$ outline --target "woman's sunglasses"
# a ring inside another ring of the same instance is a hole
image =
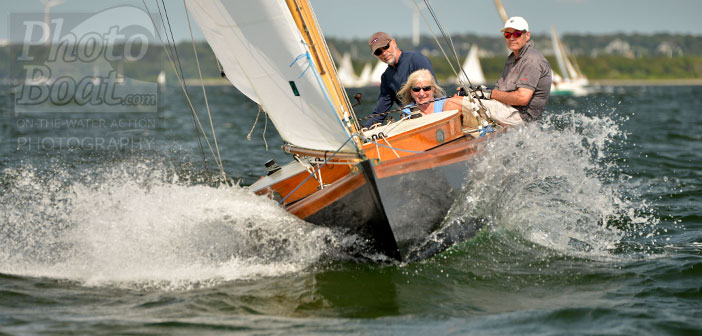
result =
[[[411,88],[413,92],[420,92],[421,90],[426,91],[430,91],[434,88],[431,86],[426,86],[422,87],[416,86]]]
[[[389,49],[390,45],[390,42],[388,42],[388,44],[386,46],[382,47],[379,48],[374,51],[374,55],[376,56],[380,56],[385,50]]]
[[[509,39],[510,37],[514,36],[514,38],[519,38],[526,32],[522,30],[516,30],[516,31],[509,33],[511,32],[504,32],[504,35],[505,39]]]

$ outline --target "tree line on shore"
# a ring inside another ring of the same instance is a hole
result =
[[[633,80],[662,79],[689,79],[702,78],[702,36],[660,33],[658,34],[624,34],[578,35],[567,34],[560,37],[571,57],[575,59],[584,74],[591,79]],[[486,78],[489,82],[498,78],[502,71],[506,57],[510,51],[505,47],[504,39],[499,36],[481,36],[473,34],[458,34],[451,37],[452,43],[462,63],[471,46],[477,44],[480,50],[480,62]],[[430,58],[437,76],[440,80],[453,76],[453,71],[433,39],[425,36],[420,39],[419,45],[413,47],[409,38],[397,38],[398,45],[404,50],[419,50]],[[359,72],[367,62],[378,61],[368,52],[367,41],[361,40],[346,40],[330,38],[328,42],[335,57],[350,53],[355,72]],[[544,54],[554,68],[557,67],[552,46],[551,35],[533,34],[532,38],[536,48]]]
[[[643,37],[637,35],[587,36],[566,36],[562,38],[585,75],[592,80],[602,79],[633,80],[658,79],[683,79],[702,78],[702,38],[693,36],[681,35],[657,34]],[[20,79],[25,78],[28,65],[37,64],[64,68],[79,67],[94,69],[97,61],[101,66],[121,71],[125,77],[154,82],[161,71],[165,71],[168,82],[175,83],[177,79],[162,45],[149,45],[146,52],[137,58],[120,57],[117,61],[104,56],[84,63],[70,55],[71,48],[60,50],[58,60],[51,46],[33,46],[31,51],[33,58],[29,61],[21,57],[24,50],[22,45],[7,45],[0,48],[0,70],[0,78]],[[486,78],[490,81],[498,78],[503,68],[507,51],[502,38],[489,38],[472,35],[458,35],[452,37],[457,52],[462,62],[472,44],[477,43],[482,51],[480,61]],[[367,42],[358,40],[351,41],[329,38],[328,43],[337,62],[343,53],[351,53],[354,70],[358,73],[366,63],[378,62],[368,51]],[[414,49],[408,39],[399,38],[398,43],[402,49],[420,51],[426,54],[432,62],[437,78],[441,80],[453,76],[453,71],[432,40],[426,38]],[[195,55],[190,41],[185,41],[170,49],[171,57],[176,49],[180,61],[177,67],[182,68],[185,78],[199,78]],[[203,76],[210,79],[221,78],[216,59],[210,47],[204,42],[196,42],[196,48]],[[544,53],[555,69],[556,63],[550,51],[550,38],[546,36],[533,36],[536,47]],[[628,48],[607,50],[606,46],[616,39],[628,42]]]

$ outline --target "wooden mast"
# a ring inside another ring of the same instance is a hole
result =
[[[286,0],[287,5],[296,24],[310,50],[311,56],[319,67],[318,72],[329,94],[335,110],[339,117],[344,123],[350,133],[357,133],[359,126],[349,102],[346,92],[340,84],[336,69],[330,55],[315,16],[307,0]],[[354,138],[357,147],[362,155],[362,144],[359,138]]]
[[[501,0],[494,0],[498,13],[500,16],[503,22],[506,22],[508,19],[504,6],[502,4]]]

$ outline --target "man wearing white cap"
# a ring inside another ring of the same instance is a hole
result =
[[[528,24],[524,18],[516,16],[507,20],[502,30],[508,47],[512,52],[507,59],[502,74],[493,90],[483,90],[483,94],[480,98],[488,110],[488,115],[497,122],[504,125],[513,125],[535,120],[540,118],[549,97],[552,77],[550,64],[541,53],[534,48],[530,36]]]

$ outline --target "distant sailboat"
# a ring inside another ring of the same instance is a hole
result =
[[[121,62],[117,64],[117,70],[115,83],[122,84],[125,82],[124,69],[124,64],[125,63]]]
[[[557,34],[556,30],[552,25],[551,29],[554,54],[560,70],[560,75],[554,73],[551,91],[551,95],[567,95],[580,96],[587,95],[589,92],[586,86],[589,84],[588,79],[583,75],[574,59],[572,60],[569,58],[565,47]]]
[[[479,60],[478,53],[478,48],[477,44],[473,44],[464,63],[463,62],[462,68],[463,72],[459,74],[459,78],[462,78],[462,81],[467,84],[469,83],[474,86],[477,85],[481,85],[487,83]],[[461,84],[460,80],[456,80],[456,84]]]
[[[381,81],[381,77],[387,68],[387,64],[382,62],[383,61],[378,61],[373,69],[370,76],[370,81],[366,84],[369,86],[379,86]]]
[[[102,77],[100,75],[100,67],[98,66],[98,62],[93,62],[93,74],[91,82],[94,84],[92,85],[98,86],[100,85],[102,81]]]
[[[358,77],[358,87],[362,87],[369,86],[371,82],[372,67],[370,63],[366,63]]]
[[[355,74],[351,60],[350,54],[346,53],[342,57],[338,71],[338,77],[343,86],[349,88],[359,87],[359,77]]]
[[[161,70],[159,74],[158,73],[157,82],[159,85],[160,86],[164,86],[166,82],[166,76],[165,71]]]

